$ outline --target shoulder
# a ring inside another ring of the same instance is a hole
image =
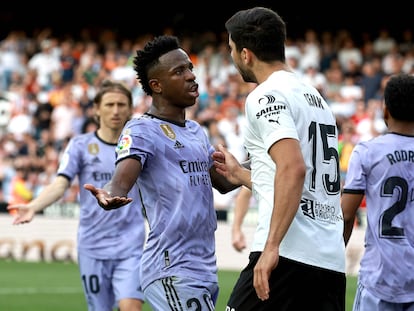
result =
[[[201,128],[201,126],[198,122],[194,120],[189,119],[187,120],[186,121],[186,127],[199,128]]]
[[[374,140],[372,138],[371,140],[363,141],[358,142],[354,147],[353,150],[353,152],[361,155],[362,154],[368,153],[372,150],[370,149],[375,149],[375,152],[378,152],[377,148],[374,147],[375,143],[376,144]]]
[[[146,128],[152,127],[157,124],[158,124],[157,119],[150,116],[144,114],[144,115],[137,117],[135,117],[131,119],[125,124],[124,129],[130,128],[128,129],[137,128],[147,127]]]
[[[252,90],[248,96],[248,99],[253,99],[260,100],[266,103],[272,103],[272,101],[276,101],[280,100],[285,94],[289,94],[292,88],[298,89],[300,87],[304,85],[300,80],[294,73],[286,71],[276,71],[270,75],[267,79]],[[274,97],[278,95],[278,97]]]
[[[88,143],[90,141],[94,139],[97,139],[96,133],[94,132],[87,132],[89,133],[80,134],[72,137],[69,141],[70,144],[78,144],[76,145]]]
[[[96,153],[100,150],[103,150],[107,144],[105,143],[96,136],[95,132],[91,133],[87,133],[78,135],[71,138],[65,150],[65,153],[69,153],[73,156],[77,156],[81,157],[84,154],[92,153]]]

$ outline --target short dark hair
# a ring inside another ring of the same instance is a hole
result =
[[[133,104],[132,94],[129,88],[125,86],[122,82],[114,81],[107,79],[102,82],[100,87],[93,100],[94,104],[99,105],[101,102],[103,95],[109,92],[119,92],[125,95],[128,99],[129,105],[132,106]]]
[[[408,74],[399,74],[390,77],[386,85],[384,92],[384,101],[387,108],[390,114],[394,119],[402,121],[414,122],[414,75]]]
[[[132,91],[122,82],[109,80],[110,79],[105,79],[107,80],[102,81],[101,85],[96,94],[93,100],[94,105],[98,106],[101,104],[102,98],[106,93],[111,92],[118,92],[125,95],[128,99],[128,104],[131,108],[133,105]],[[94,118],[98,126],[100,126],[100,117],[97,115],[95,115]]]
[[[143,90],[147,95],[152,95],[152,90],[149,84],[148,71],[156,65],[157,65],[161,56],[169,52],[180,48],[179,40],[176,36],[168,35],[164,35],[153,38],[154,39],[146,43],[146,44],[142,50],[137,50],[133,61],[134,65],[134,69],[137,74],[137,78],[140,83]]]
[[[282,18],[275,12],[269,8],[261,7],[256,7],[239,11],[226,21],[225,27],[238,52],[245,48],[251,50],[260,61],[280,61],[285,62],[286,25]]]

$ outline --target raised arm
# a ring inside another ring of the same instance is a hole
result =
[[[17,214],[13,221],[13,224],[21,224],[30,222],[33,218],[36,213],[41,211],[52,204],[59,200],[64,194],[70,185],[69,181],[66,177],[62,176],[56,176],[53,182],[45,187],[36,198],[26,204],[18,204],[10,205],[7,207],[9,210],[16,209],[18,210]]]
[[[116,209],[131,202],[133,198],[128,198],[128,194],[139,176],[142,168],[140,162],[134,158],[126,158],[117,163],[114,174],[110,182],[105,185],[103,189],[97,188],[91,184],[85,184],[84,188],[90,191],[96,198],[101,207],[106,210]]]

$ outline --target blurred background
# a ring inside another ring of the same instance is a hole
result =
[[[149,32],[159,33],[169,26],[180,34],[209,31],[221,32],[226,19],[237,10],[258,5],[270,7],[277,11],[287,22],[288,32],[292,37],[297,38],[302,34],[304,29],[311,27],[318,31],[328,30],[333,31],[345,28],[357,35],[367,32],[374,34],[382,27],[387,27],[395,34],[412,25],[411,18],[411,12],[402,1],[394,1],[384,6],[377,2],[365,3],[353,0],[324,2],[320,1],[304,2],[299,5],[295,2],[262,0],[252,1],[239,0],[234,3],[214,0],[189,3],[182,1],[169,1],[165,3],[146,1],[124,1],[114,2],[107,5],[103,3],[90,4],[79,1],[43,3],[43,1],[29,2],[23,5],[17,1],[6,1],[2,3],[0,10],[0,35],[5,36],[11,30],[27,30],[29,35],[34,31],[47,27],[53,28],[55,35],[61,36],[66,34],[76,37],[81,36],[82,29],[87,28],[95,34],[105,28],[110,28],[121,36],[132,38],[140,34]]]
[[[411,14],[406,5],[395,1],[385,7],[377,3],[346,1],[295,3],[272,1],[238,1],[230,4],[223,1],[202,1],[186,4],[182,1],[156,2],[112,2],[108,4],[71,1],[22,3],[8,0],[0,7],[0,212],[0,219],[3,223],[0,233],[0,258],[39,257],[46,260],[71,257],[74,261],[76,220],[78,215],[77,193],[79,186],[76,182],[59,203],[45,210],[46,219],[39,223],[17,228],[12,226],[6,207],[9,203],[31,200],[53,179],[62,153],[69,139],[75,135],[97,129],[93,117],[92,100],[102,81],[107,78],[122,81],[130,87],[134,96],[134,115],[139,116],[151,106],[150,99],[142,91],[131,66],[135,51],[156,35],[167,33],[177,35],[192,59],[200,88],[200,96],[197,104],[188,111],[188,117],[199,121],[205,128],[213,144],[223,143],[242,161],[246,156],[242,138],[244,99],[255,86],[242,81],[230,58],[224,22],[237,10],[259,5],[270,7],[277,11],[287,23],[288,38],[286,45],[287,62],[298,75],[315,86],[325,98],[336,115],[339,132],[341,177],[345,178],[349,155],[357,141],[369,139],[384,132],[385,126],[382,115],[383,88],[390,75],[401,72],[414,73],[414,31]],[[246,224],[255,224],[255,202],[248,194],[240,198],[237,190],[225,196],[215,192],[215,206],[222,224],[230,223],[236,198],[251,206]],[[49,219],[65,219],[70,221],[59,225],[64,235],[49,235],[45,232],[56,232],[56,222]],[[230,234],[220,241],[223,248],[230,248]],[[32,246],[45,251],[43,255],[27,253]],[[356,226],[364,227],[364,205]],[[357,271],[358,253],[351,269]]]

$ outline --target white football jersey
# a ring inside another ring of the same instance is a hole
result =
[[[277,168],[268,153],[269,148],[278,141],[285,138],[291,138],[299,140],[307,169],[301,202],[296,215],[280,247],[280,256],[311,265],[340,272],[345,272],[345,247],[343,239],[343,218],[340,203],[340,181],[338,155],[338,132],[334,115],[321,95],[315,88],[303,82],[293,73],[285,71],[277,71],[252,91],[247,98],[245,107],[246,113],[245,146],[251,158],[253,193],[258,204],[259,218],[254,240],[251,251],[262,251],[267,240],[274,199],[274,175]]]

